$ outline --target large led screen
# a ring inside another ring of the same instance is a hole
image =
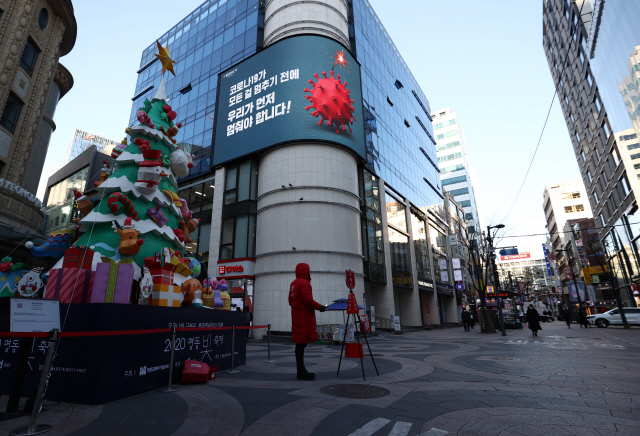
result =
[[[220,74],[216,112],[216,130],[213,151],[213,165],[219,165],[277,144],[293,141],[319,140],[337,143],[349,148],[364,158],[365,153],[360,71],[360,66],[345,48],[333,40],[318,36],[296,36],[281,41]]]

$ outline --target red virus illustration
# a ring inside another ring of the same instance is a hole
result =
[[[338,65],[342,68],[345,68],[350,74],[350,72],[347,66],[349,63],[345,55],[344,50],[338,50],[335,55],[330,56],[330,59],[331,57],[333,61],[332,72],[337,64]]]
[[[347,89],[347,82],[342,83],[338,74],[336,79],[332,70],[329,78],[323,70],[321,79],[316,73],[314,76],[318,82],[309,79],[312,89],[305,88],[303,92],[310,92],[312,95],[305,95],[305,99],[309,100],[311,104],[304,107],[307,111],[312,108],[316,110],[310,113],[315,117],[321,116],[321,119],[317,125],[321,125],[323,121],[327,120],[327,125],[334,125],[337,129],[337,133],[340,133],[339,125],[342,124],[343,131],[346,130],[345,123],[349,127],[349,131],[352,132],[350,125],[355,121],[353,101],[355,100],[350,99],[350,90]]]

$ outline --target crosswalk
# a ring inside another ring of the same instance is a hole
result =
[[[349,435],[350,436],[370,436],[377,432],[391,422],[389,419],[381,418],[375,418]],[[410,422],[397,421],[387,436],[407,436],[412,426]],[[446,431],[433,428],[423,433],[419,436],[443,436],[449,433]]]

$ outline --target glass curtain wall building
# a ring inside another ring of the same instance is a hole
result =
[[[366,154],[354,167],[355,195],[359,200],[360,235],[353,235],[363,254],[348,253],[349,258],[363,260],[365,299],[367,309],[375,305],[377,317],[400,316],[403,325],[420,326],[428,322],[427,312],[431,310],[430,324],[438,324],[438,293],[448,322],[457,322],[457,306],[452,273],[443,282],[432,267],[444,264],[451,268],[451,249],[445,242],[450,232],[444,208],[429,102],[367,0],[344,1],[344,11],[321,4],[312,5],[305,20],[334,25],[320,10],[344,18],[344,38],[338,38],[330,32],[306,27],[287,33],[284,37],[315,33],[340,42],[360,62]],[[261,229],[271,224],[261,204],[273,191],[263,192],[261,187],[271,176],[270,159],[287,147],[266,153],[262,150],[246,157],[246,161],[234,161],[212,169],[212,151],[218,75],[280,39],[279,29],[299,23],[289,16],[278,15],[284,3],[292,11],[301,2],[287,1],[275,8],[271,2],[260,4],[258,0],[209,0],[158,39],[164,47],[168,43],[177,76],[165,75],[168,100],[183,125],[175,139],[181,148],[195,156],[189,175],[180,179],[181,195],[201,223],[187,250],[198,258],[213,276],[225,266],[242,265],[245,271],[242,283],[233,287],[256,295],[256,310],[269,310],[269,322],[275,322],[288,308],[285,300],[267,290],[272,284],[269,278],[295,267],[288,264],[268,273],[273,253],[260,253]],[[153,42],[142,55],[129,123],[137,125],[136,112],[156,91],[161,75],[160,64],[154,54],[157,45]],[[327,264],[315,263],[311,269],[334,274],[335,264],[327,260]],[[293,177],[294,168],[281,168],[273,177]],[[284,321],[271,329],[287,330]],[[291,151],[307,145],[288,144]],[[243,195],[242,186],[251,188]],[[316,283],[327,283],[321,276]],[[228,275],[218,277],[236,280]]]
[[[636,131],[637,69],[635,65],[636,48],[640,45],[640,33],[637,26],[640,16],[637,2],[589,0],[572,2],[568,0],[543,0],[543,44],[581,172],[610,265],[625,304],[637,305],[630,285],[640,282],[637,241],[640,236],[640,215],[630,179],[637,176],[624,165],[619,153],[619,136],[625,137],[628,129]]]
[[[97,135],[79,129],[75,129],[70,141],[67,152],[66,163],[69,163],[90,147],[94,145],[97,147],[97,151],[109,155],[113,149],[119,144],[119,142]]]
[[[194,218],[200,218],[200,226],[190,235],[194,241],[186,247],[188,252],[206,263],[208,257],[211,221],[211,210],[215,183],[210,159],[218,77],[218,73],[254,54],[262,45],[263,16],[259,9],[259,0],[207,0],[157,39],[165,47],[168,43],[171,56],[178,63],[173,67],[177,75],[165,74],[165,80],[167,99],[183,125],[176,137],[177,145],[193,156],[193,166],[187,176],[178,179],[181,188],[180,197],[186,200]],[[160,83],[162,65],[154,55],[158,51],[155,39],[142,53],[129,121],[130,126],[137,124],[136,111],[143,106],[145,99],[151,99]]]
[[[464,209],[469,233],[475,235],[478,245],[480,242],[481,228],[476,200],[471,166],[468,157],[464,132],[455,112],[448,108],[434,111],[432,118],[435,137],[437,143],[436,148],[438,162],[441,172],[441,181],[443,188],[447,190]]]

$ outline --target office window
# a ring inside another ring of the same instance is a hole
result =
[[[628,182],[626,178],[626,175],[623,175],[620,180],[625,196],[629,194],[630,192],[630,190]]]
[[[430,259],[426,235],[426,222],[412,211],[411,214],[412,228],[415,254],[416,258],[416,264],[417,274],[419,278],[430,280],[432,279],[431,272]]]
[[[412,287],[411,258],[409,244],[409,237],[404,234],[388,227],[390,250],[392,274],[392,281],[394,286]]]
[[[444,156],[438,158],[438,162],[443,162],[460,158],[462,157],[462,153],[460,152],[458,153],[456,153]]]
[[[454,178],[445,179],[441,180],[441,182],[442,186],[446,186],[446,185],[458,183],[463,182],[467,180],[467,177],[463,175],[464,176],[452,177]]]
[[[458,135],[458,129],[454,130],[440,134],[436,136],[436,140],[440,140],[445,138]]]
[[[454,125],[456,124],[456,120],[454,119],[447,121],[433,125],[433,129],[435,130],[438,129],[452,125]]]
[[[0,125],[6,129],[13,134],[15,131],[20,114],[23,104],[13,93],[9,93],[2,115],[0,119]]]
[[[255,230],[256,216],[252,214],[248,215],[242,215],[232,218],[224,220],[222,226],[222,231],[220,249],[220,260],[236,259],[243,258],[255,258]]]
[[[592,181],[593,183],[592,177],[589,170],[588,172],[587,170],[587,176],[591,185]]]
[[[561,197],[563,200],[580,198],[581,197],[580,192],[573,192],[571,193],[563,193]]]
[[[628,150],[640,149],[640,143],[635,143],[627,146]]]
[[[31,40],[32,39],[27,39],[19,64],[22,69],[30,76],[32,75],[39,53],[40,52],[35,45]]]

